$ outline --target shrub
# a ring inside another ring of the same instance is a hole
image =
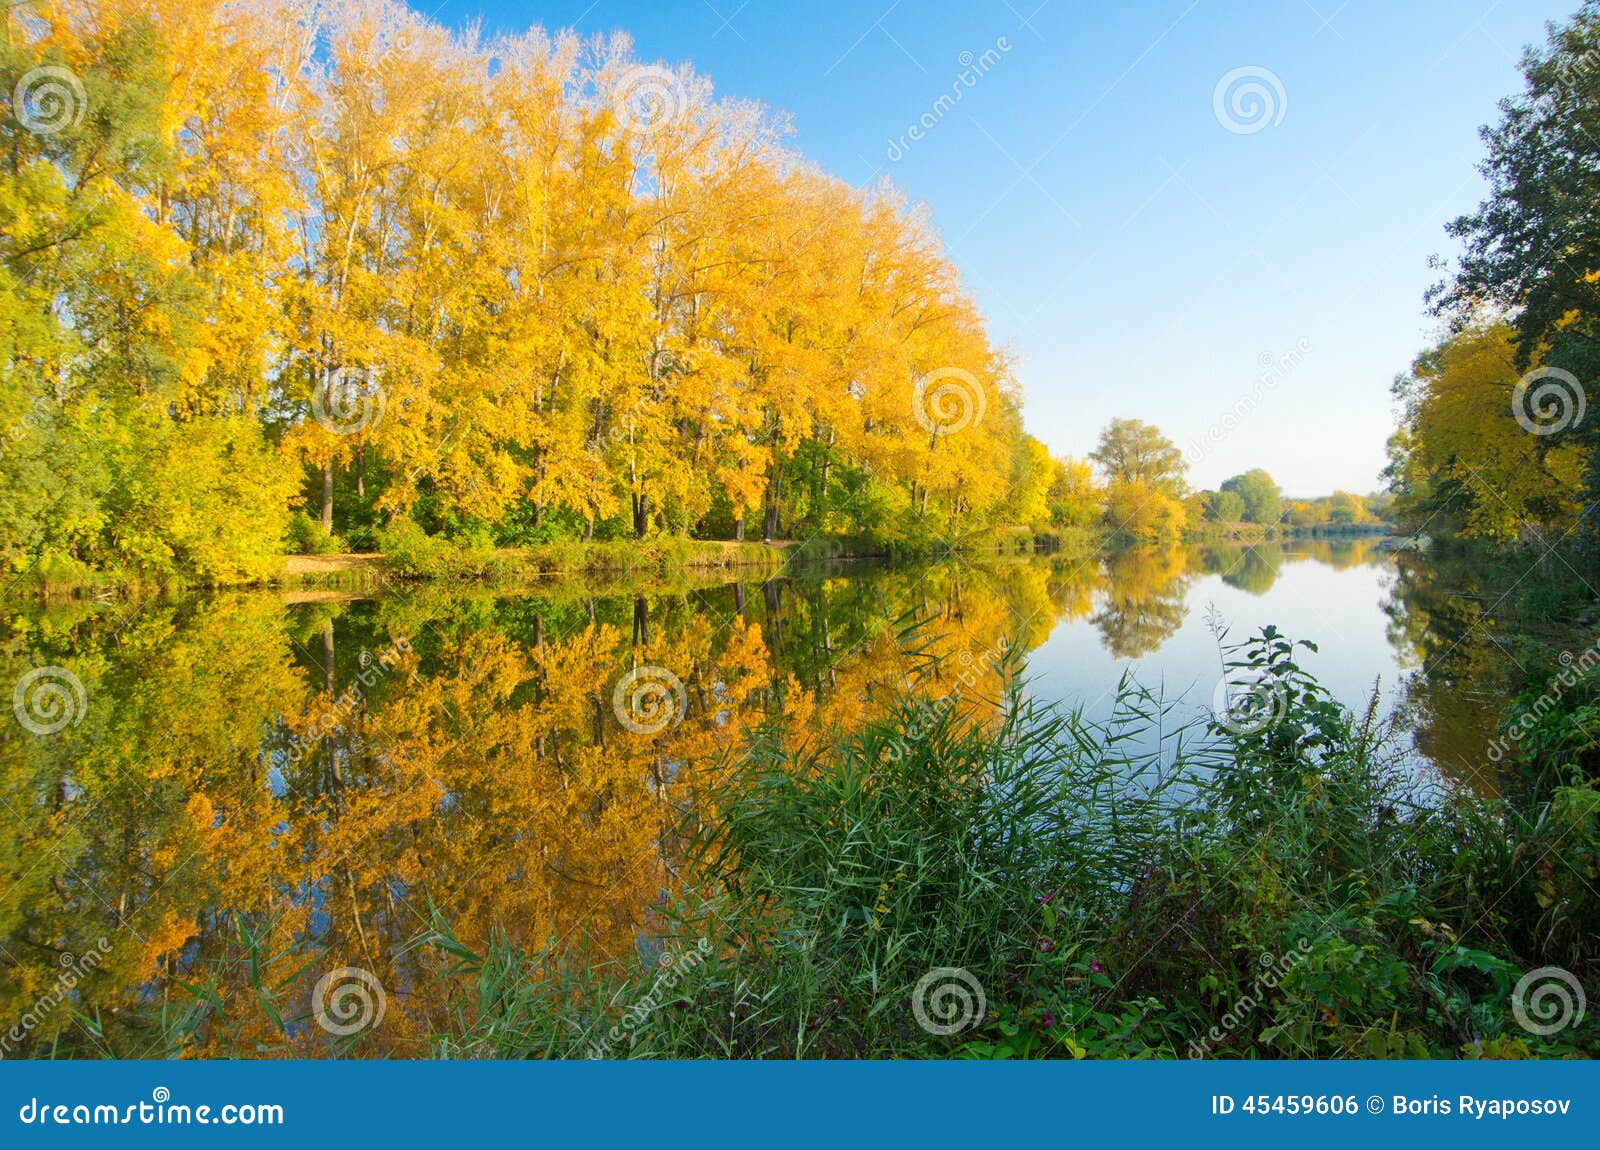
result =
[[[289,542],[293,554],[306,555],[340,554],[348,549],[346,541],[336,534],[326,531],[320,521],[303,512],[297,512],[291,520],[289,527]]]

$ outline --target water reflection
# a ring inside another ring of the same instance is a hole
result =
[[[1001,689],[996,657],[1009,643],[1028,652],[1077,627],[1117,661],[1153,657],[1200,608],[1194,589],[1206,578],[1261,596],[1294,564],[1387,567],[1373,540],[1350,540],[1289,547],[1144,549],[1093,558],[950,564],[906,570],[838,567],[759,584],[677,585],[619,594],[566,585],[512,593],[428,587],[366,600],[250,593],[134,607],[77,603],[18,613],[5,624],[0,683],[41,665],[65,667],[83,683],[88,704],[77,724],[43,737],[8,722],[0,739],[4,887],[0,891],[0,1018],[19,1020],[4,1053],[47,1053],[52,1047],[133,1057],[165,1054],[188,1042],[198,1053],[326,1054],[336,1044],[312,1019],[312,987],[335,965],[370,970],[386,990],[386,1019],[356,1053],[416,1053],[468,1003],[404,944],[436,913],[476,948],[495,930],[528,949],[582,936],[601,956],[631,947],[679,876],[674,813],[745,748],[753,728],[774,723],[800,741],[859,726],[911,677],[927,692],[980,715]],[[1393,640],[1405,650],[1445,633],[1426,577],[1412,572],[1391,607]],[[618,682],[656,684],[637,712]],[[1443,697],[1417,695],[1436,726]]]
[[[1468,552],[1439,551],[1426,557],[1404,552],[1394,558],[1400,573],[1387,606],[1389,640],[1409,673],[1402,702],[1420,751],[1451,774],[1466,780],[1482,793],[1496,793],[1503,781],[1485,749],[1496,739],[1498,721],[1522,674],[1516,662],[1518,640],[1507,628],[1528,599],[1569,577],[1571,570],[1558,555],[1546,554],[1530,568],[1520,562],[1496,561]]]

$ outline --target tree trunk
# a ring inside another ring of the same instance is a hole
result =
[[[826,525],[828,521],[828,513],[831,503],[829,486],[831,481],[832,453],[835,438],[833,433],[830,429],[827,442],[827,449],[823,455],[821,470],[821,485],[819,493],[819,501],[821,509],[821,517],[820,522]]]
[[[323,485],[321,515],[321,523],[325,533],[332,535],[333,527],[333,500],[334,480],[333,463],[331,459],[324,464],[323,471]]]
[[[763,594],[765,602],[769,644],[775,654],[781,657],[784,650],[784,642],[782,616],[781,585],[775,580],[769,580],[763,583]]]
[[[741,542],[745,541],[745,515],[741,513],[735,521],[734,536],[735,540]]]
[[[773,479],[769,489],[769,498],[764,517],[764,540],[769,543],[778,536],[780,527],[780,506],[782,494],[782,474],[781,465],[775,461],[773,469]]]
[[[357,449],[357,491],[358,499],[364,501],[365,497],[365,474],[366,446],[363,442]]]
[[[324,686],[326,693],[332,696],[335,686],[335,639],[332,620],[328,619],[324,623],[322,639],[324,667]]]
[[[632,495],[633,504],[634,531],[636,539],[644,539],[647,531],[649,520],[649,496],[641,494]]]
[[[331,705],[335,697],[335,641],[332,619],[325,621],[322,638],[324,671],[324,688]],[[335,791],[342,789],[343,776],[335,734],[331,731],[324,736],[325,763],[329,788]]]

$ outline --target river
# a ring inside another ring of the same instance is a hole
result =
[[[749,585],[703,578],[517,590],[420,584],[373,595],[260,592],[129,603],[82,601],[13,610],[6,623],[0,665],[16,703],[0,742],[4,884],[0,894],[0,1016],[33,1020],[6,1040],[8,1053],[60,1049],[150,1058],[197,1039],[201,1053],[317,1053],[326,1039],[305,1023],[312,981],[334,963],[372,973],[392,1013],[381,1052],[418,1053],[458,1003],[420,968],[406,943],[431,921],[445,922],[471,948],[497,929],[527,949],[582,936],[601,955],[631,947],[665,892],[680,880],[675,812],[693,799],[696,775],[734,762],[758,727],[817,733],[858,728],[912,679],[986,699],[999,693],[998,651],[1020,651],[1027,692],[1106,718],[1125,674],[1200,717],[1221,675],[1217,628],[1236,640],[1269,623],[1320,648],[1304,662],[1341,701],[1359,710],[1373,694],[1405,717],[1421,760],[1443,781],[1492,791],[1496,781],[1485,751],[1503,702],[1493,644],[1450,613],[1467,601],[1446,573],[1358,538],[1126,551],[1106,556],[950,562],[907,569],[843,563]]]

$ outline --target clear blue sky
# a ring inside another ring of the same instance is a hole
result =
[[[1516,64],[1524,44],[1542,40],[1545,20],[1566,18],[1576,0],[1280,0],[1140,0],[1124,3],[1046,0],[872,0],[868,3],[716,0],[411,0],[447,25],[479,20],[488,31],[543,27],[632,34],[641,60],[689,61],[725,94],[758,100],[793,116],[796,146],[842,179],[862,185],[883,174],[932,209],[998,340],[1018,354],[1029,428],[1057,453],[1086,454],[1103,424],[1116,415],[1154,421],[1192,455],[1191,482],[1206,487],[1251,466],[1265,466],[1292,495],[1375,489],[1394,415],[1388,386],[1437,328],[1422,307],[1430,254],[1454,254],[1442,224],[1482,198],[1477,127],[1494,118],[1496,100],[1520,87]],[[1270,69],[1284,93],[1260,131],[1230,133],[1214,114],[1213,93],[1224,74],[1243,66]],[[1001,43],[1009,48],[917,142],[890,148],[958,82],[964,62]],[[1293,352],[1299,360],[1264,387],[1262,362]],[[1222,417],[1238,403],[1245,414],[1227,431]]]

